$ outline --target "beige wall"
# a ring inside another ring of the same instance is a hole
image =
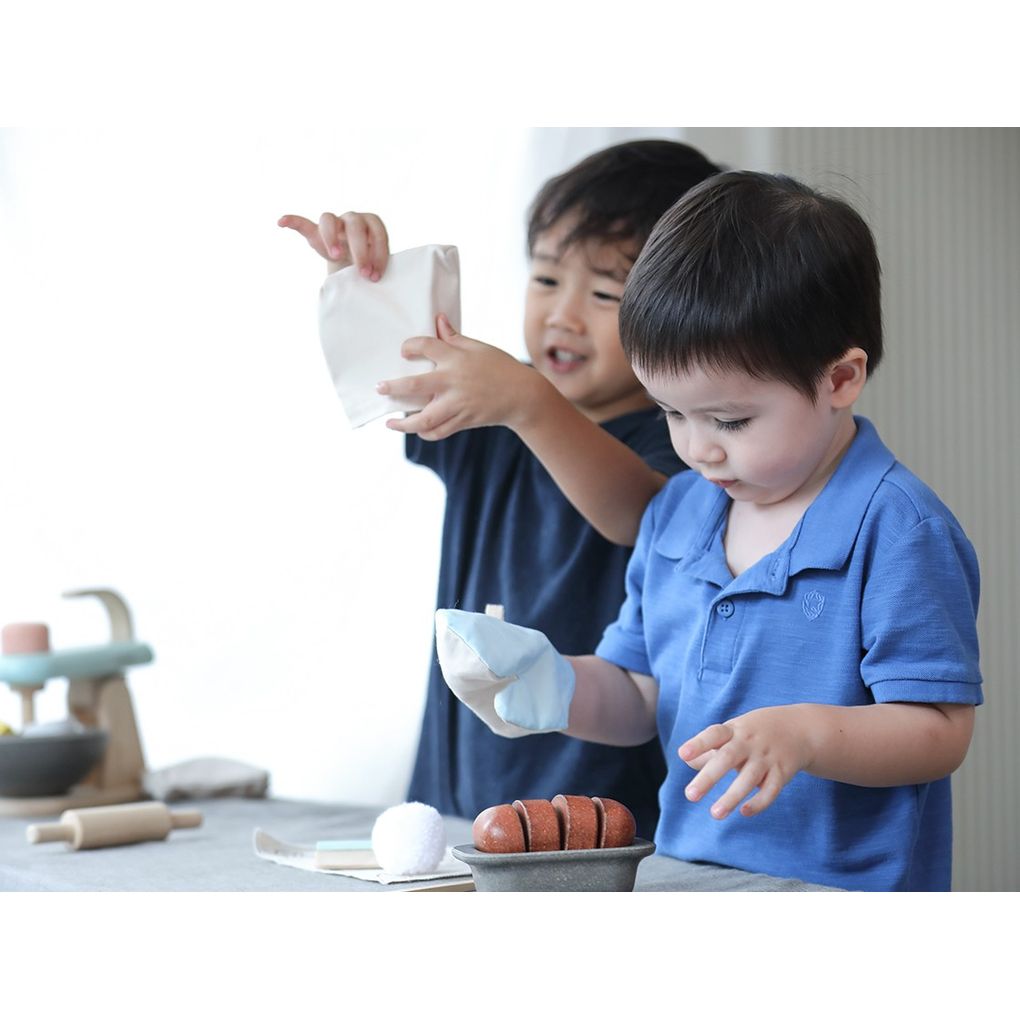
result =
[[[986,704],[980,708],[969,757],[954,779],[955,849],[954,887],[963,890],[1020,890],[1020,696],[1014,670],[1020,654],[1018,608],[1020,565],[1015,531],[1020,497],[1020,355],[1020,130],[972,128],[895,129],[887,128],[687,129],[687,140],[731,165],[786,172],[846,197],[866,216],[875,231],[883,264],[886,355],[860,406],[902,461],[929,483],[956,513],[977,548],[983,574],[979,623]]]

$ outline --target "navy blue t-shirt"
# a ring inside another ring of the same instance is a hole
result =
[[[506,621],[542,631],[561,654],[592,654],[607,626],[617,618],[625,595],[625,573],[632,549],[608,542],[572,507],[543,466],[514,432],[501,426],[467,430],[433,443],[409,434],[405,451],[410,461],[432,468],[447,487],[437,607],[483,612],[487,603],[503,605]],[[658,740],[630,748],[604,746],[553,733],[512,739],[496,735],[452,694],[443,679],[434,648],[420,742],[408,797],[434,806],[441,812],[471,819],[488,806],[528,798],[548,799],[560,793],[603,796],[619,800],[634,812],[639,836],[651,839],[658,819],[658,791],[667,773]],[[655,470],[671,476],[683,467],[671,446],[666,426],[656,409],[628,413],[601,426],[636,452]]]

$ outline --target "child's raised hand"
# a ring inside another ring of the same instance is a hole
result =
[[[390,396],[415,400],[423,409],[400,419],[391,419],[385,424],[395,431],[417,434],[427,440],[439,440],[467,428],[502,424],[511,425],[516,416],[523,413],[528,403],[529,387],[533,381],[543,382],[539,374],[502,350],[457,333],[442,314],[437,320],[438,337],[413,337],[402,344],[402,356],[412,359],[424,358],[434,362],[435,370],[428,373],[380,382],[377,387],[378,392]]]
[[[354,264],[363,276],[373,281],[380,280],[388,261],[389,249],[388,235],[382,221],[376,214],[347,212],[339,216],[326,212],[320,216],[318,224],[302,216],[290,214],[282,216],[278,221],[279,226],[291,229],[302,235],[319,255],[332,264],[333,271]]]
[[[698,801],[733,769],[738,774],[725,792],[711,807],[713,818],[725,819],[754,789],[759,791],[740,807],[740,814],[747,817],[761,813],[774,802],[785,785],[798,773],[810,765],[812,754],[804,710],[811,706],[790,705],[758,709],[705,729],[684,743],[678,750],[679,757],[698,773],[685,790],[688,800]]]

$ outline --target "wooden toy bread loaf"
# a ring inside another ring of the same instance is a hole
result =
[[[606,798],[568,795],[558,795],[551,800],[520,800],[487,808],[476,817],[471,830],[475,849],[491,853],[510,853],[609,848],[632,845],[636,830],[635,820],[629,809],[620,802]]]

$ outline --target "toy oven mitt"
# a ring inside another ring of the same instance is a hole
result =
[[[330,275],[321,286],[319,305],[320,340],[336,390],[352,428],[356,428],[384,415],[421,410],[415,403],[378,394],[374,388],[380,381],[429,372],[435,365],[426,359],[404,360],[399,353],[403,341],[414,336],[436,336],[436,316],[443,312],[456,330],[460,329],[459,255],[455,246],[430,245],[392,254],[380,281],[367,281],[353,265]]]
[[[437,651],[444,678],[452,692],[496,733],[508,737],[519,737],[538,732],[560,731],[566,728],[575,685],[574,671],[541,632],[505,622],[492,616],[445,608],[436,612]]]

